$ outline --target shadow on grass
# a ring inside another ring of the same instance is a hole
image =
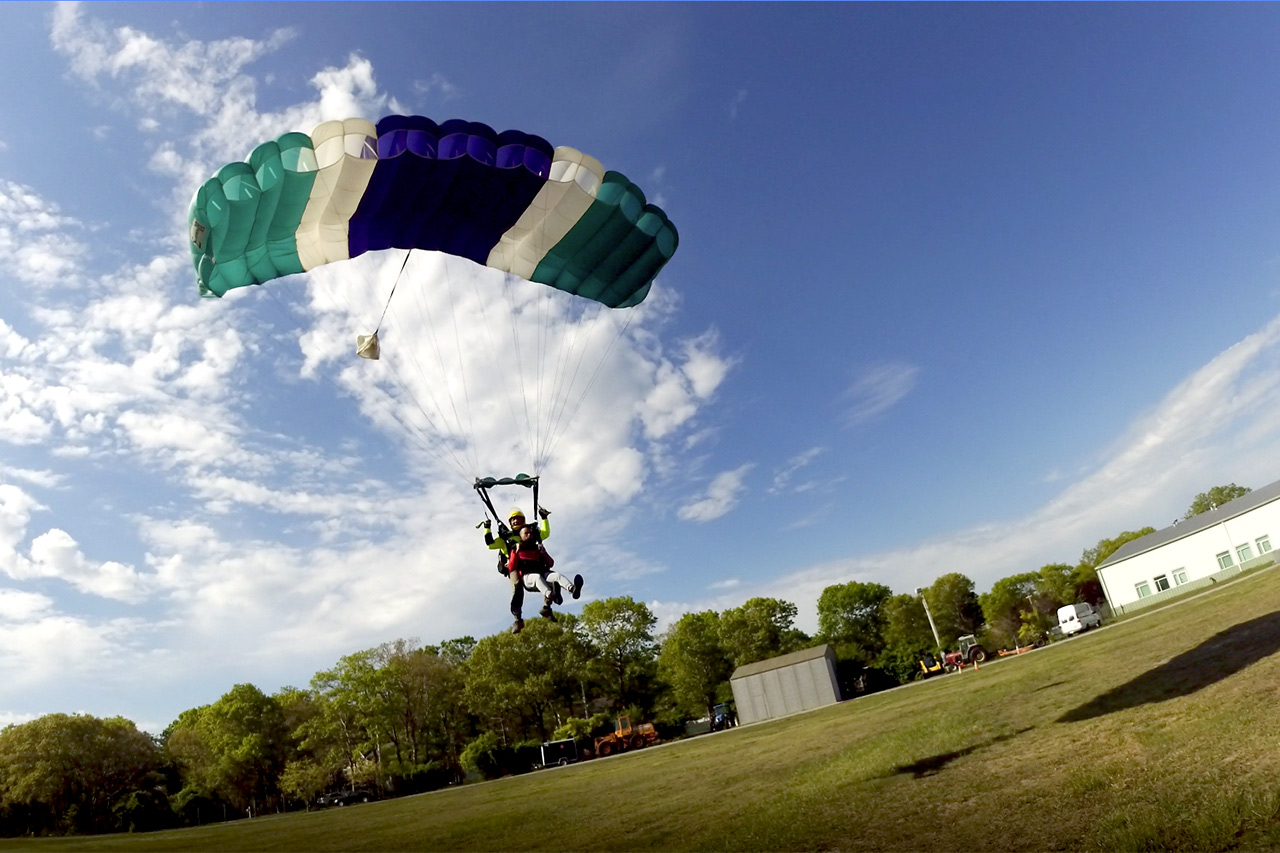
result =
[[[1064,680],[1060,680],[1041,686],[1030,692],[1034,693],[1062,685],[1068,682]]]
[[[1057,722],[1066,723],[1086,720],[1117,711],[1188,695],[1224,679],[1244,668],[1280,650],[1280,612],[1275,612],[1234,626],[1214,636],[1200,645],[1062,715]]]
[[[911,764],[894,767],[894,773],[899,774],[911,773],[917,779],[937,774],[953,761],[1000,742],[1009,740],[1031,729],[1027,728],[1009,734],[999,735],[988,740],[957,751],[927,757]]]

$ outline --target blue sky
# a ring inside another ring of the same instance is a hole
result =
[[[793,600],[811,632],[817,595],[829,584],[873,580],[902,593],[958,570],[985,591],[995,579],[1078,557],[1102,537],[1180,516],[1197,492],[1229,481],[1257,488],[1280,477],[1280,289],[1280,9],[1270,4],[88,4],[8,3],[0,15],[0,307],[0,723],[57,711],[127,716],[153,731],[242,681],[270,690],[301,684],[342,655],[403,636],[431,642],[506,628],[506,587],[474,527],[481,509],[465,479],[396,428],[351,349],[386,283],[385,259],[369,259],[220,300],[198,300],[185,242],[186,203],[205,177],[265,139],[335,118],[411,112],[525,130],[586,152],[634,179],[680,228],[681,246],[646,300],[618,337],[543,476],[558,566],[587,576],[587,598],[626,595],[648,602],[665,625],[685,611],[735,606],[758,594]],[[500,344],[440,375],[473,377],[477,465],[522,466],[499,402],[515,357]],[[465,263],[423,257],[419,274],[496,294],[513,285]],[[486,322],[469,308],[454,316],[463,341],[479,341]]]

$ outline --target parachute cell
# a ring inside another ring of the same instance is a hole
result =
[[[618,172],[606,171],[597,160],[570,147],[554,148],[543,138],[514,129],[499,133],[484,124],[454,119],[438,124],[427,117],[391,115],[374,124],[361,118],[324,122],[309,134],[289,133],[256,147],[246,163],[229,163],[198,190],[189,210],[190,244],[201,295],[212,296],[381,249],[424,249],[449,253],[616,308],[638,304],[647,295],[651,282],[678,247],[678,233],[661,209],[647,202],[642,190]]]

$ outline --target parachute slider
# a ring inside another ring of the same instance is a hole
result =
[[[518,485],[527,487],[531,487],[537,484],[539,478],[522,473],[513,478],[477,478],[474,485],[477,490],[490,488],[499,485]]]
[[[489,497],[488,490],[497,486],[521,486],[533,489],[534,514],[538,516],[538,493],[539,477],[521,473],[512,478],[495,478],[491,477],[483,478],[476,477],[474,487],[489,513],[501,524],[501,517],[494,507]]]
[[[376,331],[369,335],[357,335],[357,353],[360,357],[372,360],[378,360],[380,355],[378,335]]]

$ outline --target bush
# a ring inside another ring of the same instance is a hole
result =
[[[529,772],[541,759],[541,741],[525,741],[509,746],[502,744],[498,736],[492,732],[485,732],[469,743],[460,756],[460,762],[467,771],[477,773],[486,779],[492,779],[507,775]]]
[[[243,813],[229,804],[221,797],[198,786],[193,785],[184,788],[170,798],[171,807],[184,825],[190,826],[221,822],[228,819],[234,820],[243,817]]]
[[[136,790],[117,801],[112,810],[117,822],[119,830],[125,832],[144,832],[169,828],[178,824],[178,819],[167,798],[162,792],[155,790]]]
[[[880,673],[888,676],[896,683],[906,683],[922,675],[922,670],[919,663],[921,658],[928,649],[906,648],[899,646],[894,646],[884,650],[876,661],[876,666]]]
[[[588,719],[578,718],[568,718],[565,723],[555,729],[552,736],[552,740],[559,740],[570,739],[579,740],[592,737],[600,726],[609,722],[609,718],[604,714],[597,714]]]
[[[397,795],[420,793],[446,787],[453,779],[453,773],[439,761],[429,761],[423,764],[394,769],[391,786]]]
[[[464,769],[470,772],[477,773],[486,779],[498,778],[501,774],[502,764],[501,753],[504,749],[497,734],[490,732],[484,732],[466,746],[461,753],[459,760]]]

